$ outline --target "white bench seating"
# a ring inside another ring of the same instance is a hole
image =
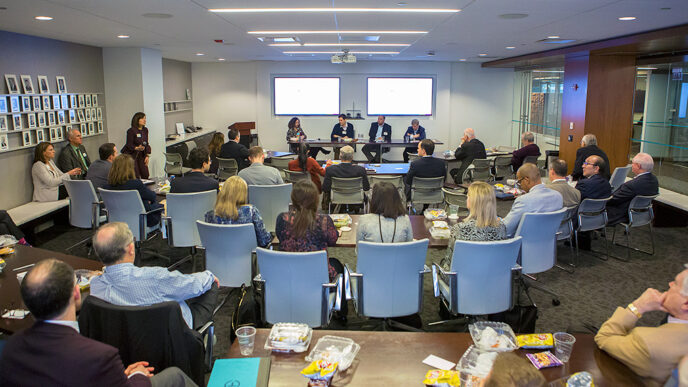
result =
[[[8,213],[17,226],[20,226],[28,222],[69,206],[69,199],[65,199],[61,200],[48,202],[30,202],[8,210]]]

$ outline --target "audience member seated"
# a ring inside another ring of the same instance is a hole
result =
[[[567,165],[565,160],[559,159],[557,158],[549,163],[549,182],[546,187],[556,191],[562,195],[564,207],[570,207],[579,205],[581,198],[581,192],[567,183],[566,179],[567,171]]]
[[[355,136],[354,127],[351,123],[347,123],[347,116],[341,113],[338,117],[339,123],[334,125],[331,134],[331,141],[333,142],[337,141],[352,140]],[[334,147],[334,158],[339,160],[339,155],[340,147]]]
[[[595,337],[595,341],[600,348],[626,365],[637,374],[645,379],[646,385],[663,385],[684,356],[688,353],[688,270],[682,270],[669,285],[669,289],[664,294],[655,289],[649,288],[626,308],[618,307],[614,313],[601,327]],[[667,322],[657,327],[637,327],[636,324],[643,314],[652,311],[661,311],[669,314]]]
[[[269,185],[284,184],[283,180],[278,169],[273,167],[264,165],[265,155],[264,150],[259,146],[254,146],[249,149],[249,155],[248,157],[251,165],[239,172],[238,176],[245,180],[248,185]]]
[[[608,180],[611,176],[609,168],[610,164],[606,153],[597,146],[597,140],[595,134],[585,134],[581,140],[581,147],[576,152],[576,158],[571,176],[575,182],[583,177],[583,164],[588,157],[592,155],[597,155],[603,159],[605,166],[599,174]]]
[[[55,151],[53,145],[48,142],[41,142],[35,148],[34,163],[32,167],[33,193],[33,201],[41,202],[56,201],[61,199],[59,188],[63,180],[69,179],[72,176],[76,176],[82,173],[80,168],[74,168],[64,173],[54,164]]]
[[[213,174],[217,174],[219,166],[219,162],[217,159],[220,154],[222,146],[225,142],[224,134],[220,132],[215,132],[208,146],[209,155],[211,160],[211,164],[209,168],[208,173]]]
[[[524,132],[521,137],[521,142],[523,146],[519,149],[514,151],[512,154],[512,158],[511,163],[514,171],[518,169],[524,163],[525,158],[530,156],[539,157],[541,154],[539,147],[534,143],[535,139],[533,133],[529,132]]]
[[[20,245],[30,246],[30,244],[26,241],[24,233],[19,229],[7,211],[3,210],[0,210],[0,235],[10,235],[14,236]]]
[[[214,210],[209,211],[205,216],[205,221],[209,223],[224,224],[243,224],[252,223],[255,230],[257,245],[263,247],[268,246],[272,239],[271,234],[266,230],[258,208],[250,204],[247,204],[248,191],[246,182],[241,178],[237,176],[231,176],[224,184],[217,198]]]
[[[474,182],[468,187],[466,204],[470,214],[463,221],[456,224],[451,228],[451,238],[449,242],[445,258],[443,261],[446,271],[450,268],[454,245],[456,240],[477,241],[489,241],[502,240],[507,238],[507,233],[506,226],[501,218],[497,216],[495,191],[492,185],[484,182]]]
[[[192,170],[184,175],[171,180],[170,185],[170,193],[191,193],[215,190],[219,190],[219,185],[217,180],[206,176],[204,172],[208,172],[211,162],[207,149],[197,147],[192,149],[188,157],[189,164]]]
[[[426,138],[426,132],[424,127],[420,126],[418,119],[413,119],[410,126],[407,129],[404,135],[405,142],[417,142],[421,141]],[[409,163],[409,158],[408,154],[415,152],[417,148],[415,146],[411,146],[405,148],[403,152],[403,159],[405,163]]]
[[[138,191],[146,212],[163,207],[163,205],[156,202],[156,194],[151,190],[145,187],[141,180],[136,178],[135,173],[134,161],[130,155],[126,154],[121,154],[114,158],[108,177],[108,183],[104,188],[110,190],[134,190]],[[161,212],[156,212],[147,215],[147,223],[149,227],[159,223],[161,218]]]
[[[357,234],[356,238],[357,242],[361,241],[382,243],[403,242],[408,242],[413,240],[413,232],[409,217],[407,215],[399,193],[396,187],[392,184],[388,182],[379,182],[373,186],[370,204],[370,213],[361,216],[358,221]]]
[[[539,169],[535,164],[525,163],[518,170],[516,174],[517,178],[517,183],[526,193],[516,198],[509,213],[504,219],[507,230],[507,237],[513,237],[524,213],[538,213],[551,212],[559,210],[563,207],[563,200],[562,195],[558,192],[548,188],[542,184]]]
[[[219,281],[210,271],[199,272],[191,274],[183,274],[178,271],[170,271],[163,267],[138,267],[133,265],[136,251],[133,236],[127,225],[121,222],[113,222],[101,226],[93,237],[93,250],[105,266],[102,275],[93,278],[90,285],[90,295],[115,305],[126,306],[146,306],[174,300],[179,303],[185,323],[192,329],[198,329],[211,320],[217,302]]]
[[[417,150],[418,154],[421,158],[412,162],[409,167],[409,170],[405,178],[405,194],[409,201],[411,198],[411,188],[414,177],[427,178],[446,176],[446,169],[445,162],[440,159],[432,157],[435,146],[432,140],[424,139],[418,143]]]
[[[86,175],[86,179],[90,180],[97,194],[99,188],[104,188],[108,183],[108,177],[113,161],[117,155],[117,150],[114,143],[105,143],[99,147],[99,160],[94,161],[90,166]]]
[[[177,367],[169,367],[155,375],[146,361],[139,361],[125,368],[118,353],[118,349],[80,335],[75,313],[81,307],[81,293],[73,269],[66,263],[53,259],[39,261],[26,275],[20,287],[22,300],[36,321],[31,327],[10,337],[0,357],[0,381],[7,386],[152,386],[197,386]]]
[[[340,155],[341,163],[327,167],[322,188],[323,192],[330,192],[331,190],[333,177],[342,178],[349,178],[362,177],[362,186],[364,191],[368,191],[370,188],[366,170],[360,166],[352,164],[354,153],[354,149],[348,145],[341,148]]]
[[[511,352],[498,353],[496,357],[491,370],[481,387],[542,387],[546,385],[546,380],[540,371],[539,371],[525,358],[517,355]]]
[[[62,150],[58,158],[57,165],[60,169],[66,171],[78,168],[82,171],[82,174],[70,176],[73,179],[83,180],[89,168],[91,163],[85,148],[82,144],[82,135],[79,129],[72,129],[67,131],[67,137],[68,143]]]
[[[248,162],[247,158],[249,153],[248,149],[242,144],[239,143],[240,139],[240,134],[239,130],[235,129],[230,129],[228,133],[229,141],[221,146],[219,158],[229,159],[231,158],[235,159],[239,170],[241,170],[248,166]]]
[[[457,161],[461,162],[460,168],[451,170],[450,172],[456,184],[462,184],[462,180],[464,172],[472,163],[474,159],[486,159],[487,157],[484,144],[475,137],[475,131],[471,128],[464,129],[464,136],[462,137],[460,146],[456,149],[454,154]]]
[[[303,171],[309,173],[312,181],[315,185],[319,193],[322,193],[320,176],[325,176],[325,169],[321,167],[315,159],[309,156],[309,152],[310,148],[308,144],[302,142],[299,146],[298,156],[297,159],[293,160],[288,163],[288,170],[293,171]]]
[[[376,122],[372,123],[369,132],[369,142],[391,142],[391,126],[385,122],[385,116],[379,115]],[[363,146],[362,151],[366,157],[369,163],[377,162],[381,162],[382,153],[389,152],[389,147],[383,147],[371,144],[367,144]],[[373,156],[373,151],[376,154]]]
[[[588,198],[593,199],[602,199],[610,197],[612,193],[609,181],[600,175],[600,174],[604,167],[604,161],[600,156],[592,155],[587,158],[583,165],[583,178],[578,181],[575,188],[581,192],[581,201]]]
[[[646,153],[639,153],[632,159],[632,172],[636,175],[633,179],[628,181],[623,184],[614,192],[611,200],[607,203],[608,223],[615,224],[628,221],[628,208],[631,200],[637,195],[648,196],[657,195],[659,191],[658,179],[652,173],[654,165],[652,157]]]

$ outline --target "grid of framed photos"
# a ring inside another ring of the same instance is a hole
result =
[[[57,94],[50,94],[50,86],[46,76],[37,76],[38,87],[34,88],[31,76],[21,74],[19,82],[16,77],[6,73],[5,78],[11,94],[0,94],[0,152],[15,150],[33,146],[43,141],[58,142],[66,140],[67,129],[80,129],[83,137],[98,135],[104,132],[102,107],[98,104],[98,94],[92,93],[66,93],[66,82],[64,77],[57,77]],[[19,94],[20,86],[24,88],[24,94]],[[18,134],[16,140],[12,139]]]

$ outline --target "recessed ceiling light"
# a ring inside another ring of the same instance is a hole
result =
[[[173,15],[165,13],[145,13],[141,15],[146,18],[163,19],[168,19],[173,17]]]
[[[402,7],[408,5],[408,3],[404,2],[401,2],[397,3],[397,7],[398,6]]]
[[[486,56],[489,54],[483,53],[480,53],[479,56],[483,57],[481,56]]]
[[[358,47],[362,46],[379,47],[405,47],[410,46],[410,44],[400,43],[307,43],[303,44],[295,43],[276,43],[274,44],[269,44],[269,46],[280,47],[296,47],[300,46],[315,47],[317,46],[322,47],[327,47],[354,46]]]
[[[198,56],[203,56],[206,54],[202,53],[199,52],[194,55]]]
[[[529,16],[528,14],[520,13],[510,13],[506,14],[503,14],[499,15],[500,18],[505,19],[520,19],[525,18]]]
[[[638,67],[637,70],[656,70],[659,68],[651,67]]]
[[[546,38],[551,39],[558,39],[561,37],[557,35],[551,35]]]
[[[456,13],[462,11],[459,9],[421,8],[408,8],[404,9],[396,8],[216,8],[214,9],[209,9],[210,12],[219,13],[288,13],[307,12],[346,13],[355,13],[359,12],[363,13],[378,12],[382,13],[386,12],[395,13]]]
[[[399,30],[386,31],[346,30],[295,30],[291,31],[285,30],[280,31],[248,31],[248,34],[261,35],[288,35],[292,34],[296,35],[309,34],[360,34],[365,35],[388,34],[427,34],[429,31],[421,31]]]
[[[283,54],[342,54],[342,51],[284,51]],[[366,55],[364,54],[373,55],[379,54],[382,55],[395,55],[400,53],[397,51],[349,51],[350,54],[357,54]]]
[[[515,49],[515,47],[513,46],[509,46],[505,47],[507,49],[512,50],[510,49]]]
[[[562,70],[532,70],[532,72],[541,73],[564,73],[564,71]]]
[[[463,59],[459,59],[459,61],[464,62],[467,60],[465,59],[461,58]]]
[[[53,17],[47,16],[36,16],[35,19],[37,20],[44,21],[48,21],[53,20]]]
[[[218,61],[224,61],[227,59],[223,58],[218,58]]]
[[[618,20],[623,21],[632,21],[637,19],[636,17],[628,16],[626,17],[619,17]]]
[[[130,38],[130,36],[129,35],[125,35],[121,34],[116,36],[118,37],[116,38],[125,39]]]

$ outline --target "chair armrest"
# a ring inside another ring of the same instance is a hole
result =
[[[343,276],[339,273],[332,283],[327,283],[322,285],[322,293],[321,297],[322,304],[321,313],[321,325],[324,326],[329,324],[331,314],[334,310],[338,311],[341,310],[341,305]],[[334,288],[335,294],[335,300],[334,305],[330,306],[329,296]]]
[[[431,269],[426,265],[424,263],[424,267],[423,270],[419,271],[418,279],[419,281],[419,294],[418,303],[419,301],[418,310],[420,311],[422,310],[423,300],[423,282],[425,274],[431,273]]]
[[[147,220],[147,215],[152,214],[157,212],[161,212],[164,210],[164,206],[160,208],[154,209],[144,213],[140,214],[139,215],[140,239],[138,240],[142,242],[146,240],[147,234],[146,236]]]
[[[92,230],[96,230],[100,225],[100,211],[104,204],[102,201],[92,202]]]
[[[439,281],[449,282],[450,296],[450,300],[444,300],[448,302],[448,309],[453,312],[456,307],[458,303],[457,278],[457,273],[450,271],[446,271],[439,265],[433,262],[433,272],[439,272],[439,276],[433,273],[433,285],[437,297],[444,298],[444,296],[439,290]]]
[[[344,287],[346,295],[346,299],[354,300],[354,306],[356,310],[359,315],[363,314],[363,306],[361,297],[359,296],[362,291],[363,285],[363,275],[359,273],[354,272],[347,266],[349,265],[344,265]],[[352,276],[355,280],[355,283],[352,283]]]
[[[173,225],[172,218],[167,216],[163,216],[162,218],[162,222],[164,222],[167,234],[167,244],[172,247],[174,246],[173,233]]]
[[[205,334],[206,330],[207,330],[212,326],[214,326],[214,321],[211,320],[201,327],[197,329],[197,332],[201,334],[201,335]]]

